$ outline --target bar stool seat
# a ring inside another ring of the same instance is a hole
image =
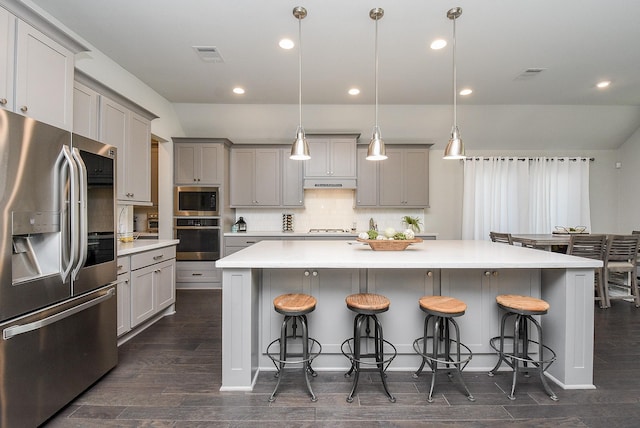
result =
[[[356,313],[354,320],[354,330],[353,337],[345,340],[341,346],[341,352],[351,361],[351,367],[344,377],[350,377],[354,373],[352,389],[346,401],[352,403],[358,384],[361,364],[375,365],[379,371],[385,393],[391,402],[397,401],[389,391],[386,379],[386,369],[397,354],[395,346],[383,338],[382,326],[376,315],[388,311],[390,304],[389,299],[381,295],[369,293],[360,293],[347,296],[345,300],[348,309]],[[361,349],[363,340],[373,341],[375,352],[362,354]],[[385,360],[384,345],[392,349],[392,355]],[[374,336],[372,338],[370,325],[373,321]],[[375,362],[369,361],[363,359],[375,359]],[[362,333],[363,325],[365,329],[364,336]]]
[[[496,300],[497,305],[507,312],[502,316],[500,336],[490,338],[490,346],[498,353],[499,359],[495,366],[488,374],[492,377],[504,361],[513,371],[512,388],[508,399],[515,400],[515,392],[517,376],[521,363],[526,373],[528,364],[536,367],[542,384],[546,392],[554,402],[558,399],[547,383],[544,372],[556,359],[556,355],[554,351],[543,343],[542,327],[533,316],[546,314],[551,306],[545,301],[534,297],[517,295],[497,295]],[[513,336],[505,336],[505,327],[507,318],[514,316],[514,331]],[[528,324],[535,326],[538,336],[538,342],[529,337]],[[529,350],[529,344],[538,345],[537,356],[530,355]],[[512,341],[513,349],[511,353],[505,352],[505,341]],[[545,352],[549,356],[545,358]]]
[[[420,309],[427,314],[424,321],[424,331],[423,336],[416,339],[413,343],[414,350],[423,358],[420,366],[412,377],[417,378],[427,363],[431,369],[432,375],[430,390],[427,401],[432,402],[436,376],[440,365],[445,365],[447,369],[454,366],[468,399],[475,402],[475,399],[469,391],[462,377],[462,371],[472,358],[472,352],[468,347],[460,342],[460,334],[458,325],[454,318],[465,314],[467,307],[466,303],[456,298],[445,296],[425,296],[419,299]],[[428,336],[428,326],[432,319],[432,335]],[[455,339],[450,337],[450,329],[451,325],[455,331]],[[455,355],[451,356],[451,345],[455,345]],[[465,355],[461,353],[461,348],[465,349]],[[440,350],[441,341],[445,348]],[[452,376],[451,371],[447,375]]]
[[[270,402],[274,401],[282,378],[284,369],[286,364],[301,364],[305,375],[306,386],[313,402],[318,401],[311,387],[309,375],[318,376],[311,366],[312,361],[321,353],[322,347],[316,339],[309,337],[307,319],[306,315],[315,309],[317,301],[313,296],[297,293],[278,295],[273,302],[275,311],[284,315],[280,337],[271,342],[267,348],[267,354],[274,364],[276,368],[277,383],[269,399]],[[287,353],[287,342],[300,339],[303,351],[299,354]],[[297,333],[298,324],[301,326],[302,334]],[[288,326],[292,332],[288,334]],[[279,349],[276,353],[276,343]]]

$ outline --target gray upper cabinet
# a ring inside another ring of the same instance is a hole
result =
[[[363,145],[357,148],[357,158],[358,173],[356,195],[356,207],[375,207],[424,208],[429,206],[429,145],[394,145],[386,144],[388,159],[381,161],[366,161],[367,146]]]
[[[77,81],[74,84],[73,107],[73,132],[86,137],[97,140],[99,137],[99,110],[100,96],[98,92],[87,86]]]
[[[0,8],[0,64],[0,107],[16,112],[63,129],[72,130],[72,109],[73,95],[74,53],[64,46],[4,9]]]
[[[328,178],[326,177],[356,179],[356,145],[359,134],[331,135],[325,135],[307,134],[307,139],[311,155],[311,159],[305,162],[304,177],[306,179]]]
[[[424,146],[396,146],[386,145],[387,160],[380,161],[379,170],[379,205],[387,207],[408,207],[423,208],[429,206],[429,148]]]
[[[280,176],[281,151],[276,148],[234,148],[231,152],[230,202],[231,208],[244,207],[272,207],[281,205],[280,191],[281,187]]]
[[[224,144],[220,143],[188,143],[176,143],[174,148],[175,174],[174,180],[176,185],[222,185],[224,182]]]
[[[303,168],[304,162],[297,160],[289,159],[290,153],[290,146],[285,148],[279,149],[281,154],[282,175],[281,179],[282,185],[282,207],[300,207],[304,206],[303,173]]]
[[[366,160],[368,146],[363,145],[357,149],[357,177],[356,200],[356,206],[361,207],[374,207],[378,205],[378,166],[381,161],[370,161]]]
[[[291,208],[304,206],[303,181],[303,162],[289,159],[290,151],[290,146],[269,145],[236,146],[231,149],[230,203],[232,208],[272,208],[276,207]]]

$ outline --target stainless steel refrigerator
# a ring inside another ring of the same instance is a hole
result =
[[[117,364],[116,319],[116,289],[111,283],[116,280],[115,183],[116,149],[0,108],[0,260],[0,427],[31,427],[44,422]]]

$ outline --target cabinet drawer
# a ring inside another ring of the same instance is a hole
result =
[[[167,247],[149,251],[138,254],[131,255],[131,270],[135,270],[147,266],[167,260],[175,258],[175,246]]]
[[[221,282],[221,269],[215,267],[215,262],[178,262],[176,269],[176,282],[189,282],[204,283]]]
[[[235,236],[231,237],[225,237],[225,246],[244,247],[249,246],[254,244],[262,240],[266,239],[265,237],[249,236]]]
[[[118,257],[117,260],[117,273],[118,275],[129,272],[130,270],[130,258],[131,257],[128,256],[124,257]]]

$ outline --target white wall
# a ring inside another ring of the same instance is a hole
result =
[[[633,230],[640,230],[640,199],[638,190],[636,188],[640,182],[640,128],[634,134],[618,151],[616,161],[621,162],[621,167],[618,171],[619,177],[619,186],[616,188],[619,195],[618,217],[618,221],[620,225],[620,230],[628,233]]]

